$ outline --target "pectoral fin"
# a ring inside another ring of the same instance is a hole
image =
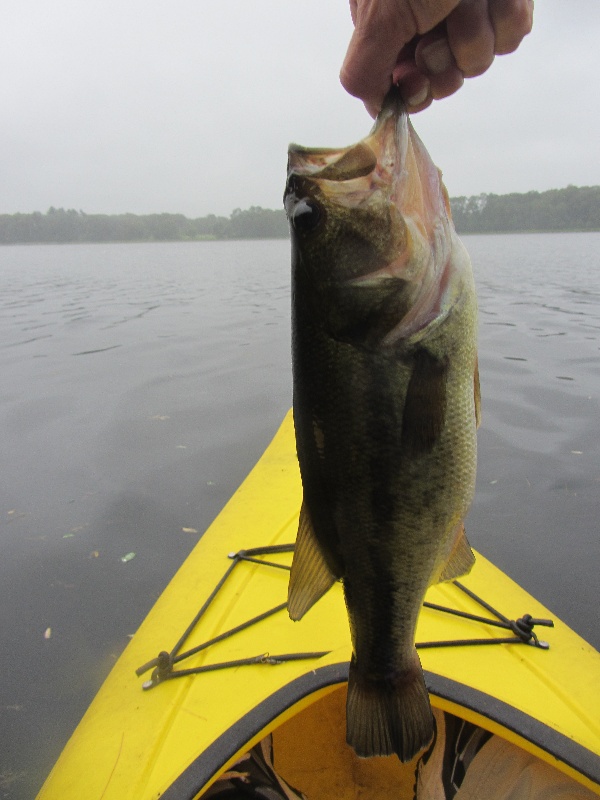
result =
[[[459,527],[451,553],[438,579],[438,583],[452,580],[468,573],[475,563],[475,558],[465,534],[464,524],[462,522]]]
[[[402,445],[407,451],[416,456],[430,452],[438,440],[444,427],[446,414],[446,389],[448,365],[445,361],[437,359],[426,350],[422,349],[416,353],[406,396],[402,424]]]
[[[306,505],[303,503],[300,513],[299,524],[289,583],[288,596],[288,610],[290,618],[295,621],[299,620],[312,606],[319,599],[324,595],[337,579],[328,566],[320,549]]]

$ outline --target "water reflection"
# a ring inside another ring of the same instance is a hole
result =
[[[0,708],[7,723],[0,732],[0,768],[18,777],[2,791],[12,800],[30,799],[113,661],[197,538],[190,530],[204,531],[257,459],[291,402],[289,319],[289,255],[287,242],[207,242],[186,244],[100,245],[0,248],[0,366],[3,376],[1,400],[0,613],[3,663]],[[469,539],[482,551],[594,643],[600,645],[596,598],[598,560],[597,512],[600,502],[600,368],[597,332],[600,327],[600,234],[480,236],[465,238],[475,266],[480,308],[480,365],[483,405],[477,496],[468,521]],[[136,558],[125,563],[120,558],[132,551]]]

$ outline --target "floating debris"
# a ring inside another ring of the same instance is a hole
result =
[[[186,533],[198,534],[198,530],[194,528],[186,527],[182,527],[182,531]]]
[[[130,561],[135,558],[136,554],[135,552],[130,552],[121,557],[121,562],[126,563]]]
[[[51,627],[49,627],[45,630],[44,635],[44,639],[48,640],[51,638],[52,634],[52,632]]]
[[[107,346],[107,347],[89,350],[77,352],[71,355],[78,356],[93,354],[100,353],[112,350],[120,347],[123,345],[117,344],[118,345]]]
[[[70,529],[68,533],[65,534],[61,537],[64,539],[69,538],[73,538],[75,534],[80,532],[86,529],[89,525],[89,522],[84,524],[75,526]]]

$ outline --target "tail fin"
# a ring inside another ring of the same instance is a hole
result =
[[[350,667],[347,704],[347,741],[360,757],[369,757],[396,753],[402,762],[408,762],[420,751],[431,743],[434,731],[434,724],[428,695],[419,659],[415,649],[413,664],[410,671],[394,681],[386,680],[373,681],[359,675],[353,657]]]

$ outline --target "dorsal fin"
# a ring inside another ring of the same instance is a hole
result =
[[[319,599],[324,595],[337,579],[327,565],[315,535],[311,519],[304,501],[300,513],[298,530],[290,577],[288,593],[288,610],[290,618],[295,621],[299,620],[312,606]]]
[[[478,361],[478,357],[476,357],[474,375],[474,392],[475,410],[476,428],[479,428],[481,421],[481,398],[480,385]]]

